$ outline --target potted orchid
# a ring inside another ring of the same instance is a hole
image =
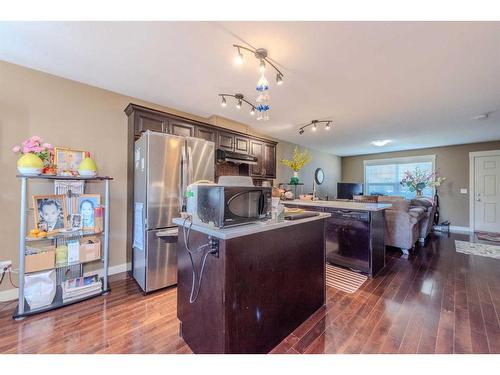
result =
[[[42,138],[38,136],[32,136],[26,140],[19,146],[14,146],[12,151],[17,154],[21,154],[21,156],[18,160],[17,164],[18,170],[21,174],[38,174],[42,173],[51,174],[54,172],[53,161],[54,149],[51,144],[43,142]]]
[[[425,188],[430,187],[439,187],[447,178],[439,176],[437,172],[430,172],[422,170],[418,167],[413,171],[405,170],[403,178],[400,183],[404,187],[408,188],[408,190],[412,192],[416,191],[416,197],[418,198],[422,197],[422,192]]]
[[[293,156],[291,160],[285,159],[280,160],[281,163],[287,166],[293,170],[293,176],[291,179],[290,184],[295,185],[299,183],[298,173],[302,167],[310,162],[311,158],[309,153],[307,149],[303,151],[298,150],[300,149],[296,145]]]

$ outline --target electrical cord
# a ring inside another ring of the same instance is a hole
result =
[[[6,272],[6,270],[4,267],[2,274],[0,278],[0,284],[2,283]]]
[[[189,216],[184,219],[183,228],[183,235],[184,241],[190,260],[192,268],[192,284],[189,301],[192,304],[197,300],[201,287],[203,276],[205,266],[207,257],[215,251],[212,250],[208,251],[204,254],[202,259],[201,268],[198,275],[196,273],[196,269],[193,257],[193,255],[199,252],[206,247],[211,248],[211,244],[209,243],[200,246],[194,251],[190,249],[189,244],[189,240],[192,223]],[[190,220],[189,225],[186,230],[186,224],[188,220]]]
[[[9,267],[9,279],[10,283],[14,288],[18,288],[18,286],[16,286],[13,282],[12,277],[12,273]]]

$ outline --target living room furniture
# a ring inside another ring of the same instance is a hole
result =
[[[433,226],[437,207],[436,201],[430,198],[415,198],[417,199],[412,199],[410,203],[413,208],[421,208],[425,211],[419,223],[419,242],[424,243]]]

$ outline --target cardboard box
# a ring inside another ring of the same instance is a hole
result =
[[[81,263],[97,260],[101,258],[101,241],[94,238],[85,238],[81,240],[79,254],[79,258]],[[89,243],[89,239],[91,242],[93,243]]]
[[[55,267],[55,246],[48,246],[50,247],[40,248],[38,252],[33,254],[25,255],[25,272],[28,273],[51,269]]]

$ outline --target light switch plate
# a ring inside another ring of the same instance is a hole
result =
[[[467,194],[467,188],[460,188],[460,193],[463,194]]]

